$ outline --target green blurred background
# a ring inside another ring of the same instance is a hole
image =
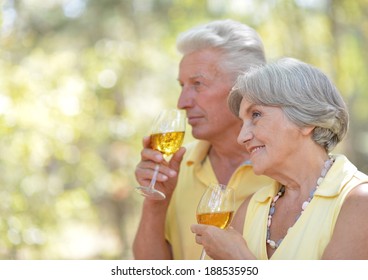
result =
[[[0,259],[132,259],[131,246],[140,214],[142,198],[133,191],[135,185],[134,168],[140,157],[141,138],[146,134],[153,116],[163,107],[175,106],[180,88],[177,82],[177,66],[180,58],[175,48],[176,35],[195,25],[216,19],[230,18],[244,22],[255,28],[263,38],[268,60],[272,60],[281,56],[293,56],[318,66],[336,82],[350,108],[351,120],[349,135],[335,151],[345,153],[363,172],[368,173],[368,0],[113,0],[2,0],[1,4],[0,71]]]

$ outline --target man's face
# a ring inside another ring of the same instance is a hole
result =
[[[221,59],[221,55],[218,51],[211,49],[205,49],[203,50],[191,53],[183,57],[179,66],[179,75],[178,80],[182,88],[178,103],[178,108],[186,110],[188,119],[188,123],[192,126],[192,133],[195,138],[211,141],[215,138],[226,136],[226,131],[231,128],[233,129],[235,125],[239,127],[239,121],[230,111],[227,106],[227,98],[230,90],[233,84],[233,80],[229,74],[224,72],[217,64]]]

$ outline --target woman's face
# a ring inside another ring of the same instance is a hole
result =
[[[243,99],[240,106],[239,115],[243,122],[242,128],[238,137],[238,143],[244,146],[249,153],[255,174],[260,175],[267,175],[271,177],[278,172],[282,172],[282,168],[288,165],[295,154],[298,153],[303,141],[305,141],[306,136],[302,129],[290,121],[286,116],[281,108],[277,107],[265,106],[253,104]]]

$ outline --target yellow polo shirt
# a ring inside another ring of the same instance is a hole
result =
[[[210,183],[216,183],[217,179],[207,156],[210,146],[209,142],[197,140],[185,146],[187,150],[182,162],[177,185],[171,200],[166,219],[166,239],[171,243],[174,259],[199,259],[201,253],[202,247],[195,242],[195,236],[190,229],[191,225],[197,223],[196,218],[196,209],[202,195]],[[229,181],[228,185],[235,189],[235,201],[237,209],[246,197],[273,181],[269,178],[264,176],[258,176],[253,173],[251,163],[243,163],[234,173]]]

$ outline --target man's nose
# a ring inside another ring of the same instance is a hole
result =
[[[184,109],[188,108],[193,107],[194,101],[194,96],[195,94],[193,90],[189,87],[183,86],[178,100],[177,107],[180,109]]]

